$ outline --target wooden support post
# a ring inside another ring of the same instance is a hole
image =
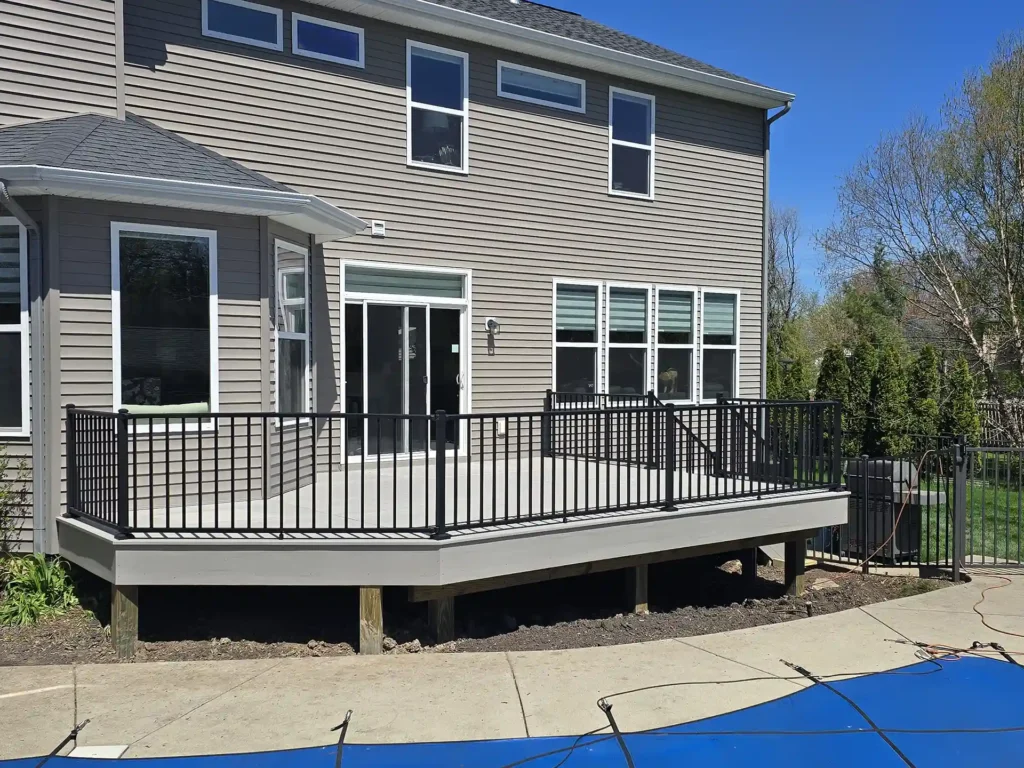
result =
[[[111,603],[111,638],[118,660],[129,660],[134,657],[138,635],[138,586],[116,585],[112,586]]]
[[[648,564],[642,564],[626,569],[626,592],[627,606],[631,613],[642,614],[648,614]]]
[[[785,583],[787,595],[801,596],[804,591],[804,580],[806,549],[806,543],[804,539],[785,542]]]
[[[742,575],[744,580],[748,585],[752,584],[756,581],[757,567],[757,548],[749,548],[741,551],[739,558],[742,566]]]
[[[359,622],[360,626],[359,641],[359,654],[378,655],[383,652],[383,623],[382,600],[382,588],[376,586],[359,588]]]
[[[434,640],[438,644],[450,642],[455,639],[454,622],[454,597],[449,596],[428,601],[428,626]]]

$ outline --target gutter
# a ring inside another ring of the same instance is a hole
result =
[[[760,397],[766,399],[767,368],[768,272],[769,246],[768,229],[767,225],[770,211],[769,186],[770,137],[772,124],[790,112],[792,105],[792,100],[788,100],[781,110],[770,116],[765,112],[763,135],[764,169],[763,178],[763,218],[762,223],[763,235],[762,268],[762,291],[761,378]]]
[[[28,231],[29,296],[30,304],[29,320],[31,351],[30,378],[30,393],[36,393],[40,399],[30,407],[30,421],[29,425],[32,453],[31,490],[32,494],[33,526],[32,544],[34,553],[45,552],[44,538],[46,531],[45,511],[48,507],[47,493],[48,483],[38,481],[44,474],[46,465],[43,422],[50,405],[46,400],[43,368],[47,363],[44,354],[41,302],[42,231],[37,224],[11,195],[7,181],[0,176],[0,204],[10,212]]]

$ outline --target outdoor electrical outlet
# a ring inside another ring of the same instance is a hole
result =
[[[505,437],[507,433],[507,422],[505,418],[500,418],[496,420],[497,430],[497,436],[501,437]]]

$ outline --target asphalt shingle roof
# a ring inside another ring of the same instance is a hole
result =
[[[493,19],[609,49],[695,70],[704,73],[726,77],[750,84],[761,85],[756,82],[598,23],[577,14],[527,0],[515,3],[510,0],[426,0],[436,5],[472,13]]]
[[[292,189],[199,145],[129,113],[124,121],[93,114],[71,116],[0,128],[0,165],[35,165],[269,190],[288,191]]]

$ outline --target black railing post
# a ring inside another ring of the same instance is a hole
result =
[[[77,450],[77,413],[75,404],[68,404],[66,411],[67,417],[66,433],[67,447],[68,500],[68,510],[74,512],[81,511],[79,495],[79,474]]]
[[[968,454],[965,435],[957,435],[955,446],[955,464],[953,522],[953,581],[957,583],[961,580],[961,566],[966,564],[966,512],[968,469]]]
[[[553,455],[551,414],[553,407],[554,394],[551,389],[547,389],[545,395],[541,428],[541,452],[543,457],[550,457]]]
[[[831,441],[832,456],[831,460],[832,466],[832,491],[839,491],[842,487],[842,440],[843,436],[842,415],[842,403],[836,402],[833,406],[833,417]]]
[[[128,411],[122,408],[118,411],[116,421],[117,457],[117,516],[116,525],[122,531],[126,531],[129,523],[129,453],[128,448],[129,442]]]
[[[729,454],[727,450],[728,443],[727,430],[727,424],[724,393],[717,393],[716,400],[715,418],[716,424],[716,442],[715,451],[717,458],[715,463],[716,475],[721,476],[726,476],[730,475],[729,466]]]
[[[450,539],[446,529],[446,451],[447,417],[445,410],[440,410],[435,413],[435,518],[436,524],[434,533],[432,537],[436,540]],[[457,464],[454,472],[458,472]]]
[[[653,411],[649,411],[647,415],[647,438],[646,465],[649,470],[656,466],[655,459],[655,415]],[[647,394],[647,408],[654,408],[655,395],[652,389]]]
[[[667,511],[673,511],[677,509],[676,504],[675,471],[677,462],[676,441],[676,425],[675,406],[671,403],[666,406],[665,413],[665,433],[666,437],[665,448],[666,461],[665,478],[665,505],[663,509]],[[650,412],[653,421],[654,412]]]
[[[869,481],[868,476],[869,458],[867,454],[862,454],[861,459],[862,488],[861,509],[862,561],[862,571],[865,575],[869,573],[869,563],[870,557],[868,537],[869,533],[868,517],[870,508],[869,499]]]

